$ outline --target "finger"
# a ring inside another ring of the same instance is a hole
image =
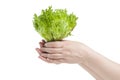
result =
[[[64,59],[53,59],[47,58],[47,61],[49,61],[49,63],[53,63],[57,64],[64,63]]]
[[[63,55],[61,54],[53,54],[45,53],[41,53],[41,56],[46,57],[52,59],[62,59],[63,57]]]
[[[63,48],[41,48],[40,50],[43,52],[51,53],[55,53],[60,54],[63,52]]]
[[[40,48],[43,47],[45,46],[43,45],[47,42],[46,41],[42,39],[42,40],[43,41],[39,42]]]
[[[44,61],[50,63],[51,63],[48,59],[42,56],[37,57]]]
[[[44,45],[46,42],[46,41],[42,39],[42,43],[41,41],[42,47],[44,47]]]
[[[40,56],[42,52],[39,48],[38,48],[36,48],[36,52],[37,51]]]
[[[46,43],[46,41],[42,39],[42,42],[45,43]]]
[[[40,48],[44,47],[44,43],[43,42],[39,42]]]
[[[58,61],[53,60],[55,61],[52,60],[54,59],[46,58],[45,56],[41,56],[41,52],[42,53],[39,48],[36,48],[37,53],[38,52],[40,56],[37,58],[39,58],[44,61],[48,63],[52,63],[59,64],[61,63]],[[45,53],[44,52],[44,54],[45,54]]]
[[[61,41],[56,41],[54,42],[49,42],[45,43],[45,47],[52,48],[62,48],[63,46],[63,42]]]
[[[63,58],[63,55],[61,54],[56,54],[44,53],[38,48],[36,48],[36,50],[39,54],[41,56],[53,59],[56,59]]]
[[[37,57],[44,61],[50,63],[60,64],[61,63],[65,63],[64,59],[54,59],[46,58],[42,56]]]

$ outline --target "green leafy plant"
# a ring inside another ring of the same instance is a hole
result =
[[[33,25],[35,29],[47,42],[52,41],[57,41],[61,40],[66,37],[70,35],[71,35],[72,30],[73,30],[76,25],[76,20],[78,19],[73,13],[69,14],[68,14],[66,9],[57,9],[53,10],[52,7],[53,6],[49,6],[47,9],[43,10],[42,10],[40,15],[34,14],[33,23]]]

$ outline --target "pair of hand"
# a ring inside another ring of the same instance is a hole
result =
[[[38,44],[40,44],[40,48],[36,48],[36,50],[39,54],[39,58],[46,62],[51,63],[59,64],[62,63],[75,63],[80,64],[86,61],[87,58],[89,54],[90,51],[91,53],[91,49],[85,45],[79,42],[71,41],[63,41],[47,42],[47,43],[43,40]]]
[[[40,42],[40,48],[36,48],[36,49],[39,54],[39,58],[49,63],[53,63],[57,64],[64,63],[74,63],[78,64],[84,68],[86,70],[94,77],[95,77],[96,80],[120,80],[120,65],[119,65],[108,59],[91,49],[87,46],[82,43],[73,41],[61,41],[49,42],[45,42],[44,40]]]

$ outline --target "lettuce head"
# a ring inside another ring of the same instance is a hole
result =
[[[51,41],[57,41],[61,40],[70,35],[71,35],[72,30],[73,30],[76,25],[76,20],[79,18],[77,17],[73,14],[74,13],[68,14],[66,9],[57,9],[53,10],[52,7],[53,6],[49,6],[47,9],[43,10],[42,10],[40,15],[34,14],[33,23],[33,25],[35,29],[40,35],[41,36],[48,42]]]

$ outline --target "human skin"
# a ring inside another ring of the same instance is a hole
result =
[[[58,64],[63,63],[78,64],[91,74],[96,80],[120,80],[120,65],[106,58],[95,51],[84,44],[79,42],[71,41],[61,41],[49,42],[45,43],[45,41],[41,41],[43,42],[40,42],[40,47],[42,48],[36,48],[36,49],[40,56],[38,57],[41,59],[49,63],[53,63]]]
[[[100,76],[89,68],[85,65],[83,64],[78,64],[82,67],[89,73],[97,80],[103,80]],[[42,51],[38,48],[36,48],[36,50],[39,54],[40,55],[39,58],[46,62],[50,63],[54,63],[50,61],[50,58],[48,61],[48,57],[46,60],[46,57],[41,56]],[[39,43],[40,47],[40,48],[44,47],[45,41],[43,40]],[[57,61],[56,64],[59,64]]]

